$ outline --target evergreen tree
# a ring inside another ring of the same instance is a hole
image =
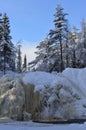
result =
[[[70,67],[70,59],[71,55],[70,48],[70,35],[71,33],[68,26],[66,32],[66,38],[65,36],[66,39],[63,46],[63,59],[64,65],[64,69],[68,67]]]
[[[6,70],[10,70],[14,71],[15,69],[15,49],[14,45],[11,40],[12,39],[10,35],[10,30],[9,19],[6,14],[5,12],[2,17],[1,28],[2,26],[2,30],[1,33],[2,31],[0,42],[0,63],[1,61],[0,67],[2,71],[3,69],[4,75],[6,72]]]
[[[22,72],[22,63],[21,50],[21,45],[17,45],[17,72],[20,72],[18,73]]]
[[[86,67],[86,21],[84,18],[82,21],[81,28],[81,32],[78,33],[79,40],[78,43],[77,48],[77,52],[76,55],[77,53],[76,59],[77,57],[77,67],[81,68]]]
[[[82,36],[81,34],[82,37],[83,47],[86,48],[86,20],[84,18],[82,21]]]
[[[48,54],[47,50],[48,40],[46,37],[44,40],[40,42],[38,46],[35,48],[37,48],[37,52],[35,52],[36,54],[37,55],[35,60],[29,63],[29,69],[32,70],[37,70],[44,71],[48,71],[47,65],[48,59],[48,57],[47,52]]]
[[[0,14],[0,70],[3,70],[2,65],[2,58],[1,54],[2,46],[1,48],[2,38],[3,33],[2,22],[2,14]]]
[[[1,18],[2,14],[0,14],[0,43],[1,45],[2,37],[3,30],[2,25],[2,16]]]
[[[26,53],[24,57],[23,69],[24,72],[27,71],[27,60]]]
[[[68,22],[66,18],[64,17],[68,14],[64,13],[63,9],[64,10],[59,4],[56,9],[56,12],[54,16],[55,16],[55,20],[54,21],[55,25],[55,29],[51,30],[50,31],[49,35],[50,35],[51,40],[52,38],[52,44],[56,46],[54,47],[57,47],[59,43],[60,47],[60,62],[59,60],[60,64],[60,70],[58,71],[62,71],[64,69],[63,56],[63,43],[65,43],[66,37],[67,35],[66,34],[68,30],[67,29],[67,23],[68,25],[67,21]]]
[[[63,12],[63,8],[62,7],[58,5],[56,9],[54,24],[55,22],[55,29],[50,30],[48,37],[44,39],[44,40],[39,43],[39,46],[37,46],[38,51],[36,52],[37,56],[35,61],[32,62],[28,65],[31,65],[31,63],[33,64],[32,67],[34,67],[35,65],[36,70],[46,71],[50,72],[55,71],[62,71],[64,69],[63,56],[64,43],[67,42],[67,36],[68,30],[67,26],[68,24],[66,19],[65,18],[65,17],[67,14]]]
[[[77,56],[76,55],[77,41],[78,37],[77,36],[77,30],[75,26],[74,25],[71,32],[70,41],[70,45],[72,46],[70,46],[71,60],[71,67],[76,68],[77,67],[76,62],[77,58],[76,60]]]

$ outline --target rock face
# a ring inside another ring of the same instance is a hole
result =
[[[82,98],[81,95],[70,87],[69,86],[65,86],[61,84],[59,84],[55,86],[52,88],[48,86],[44,86],[44,88],[38,91],[34,91],[35,87],[34,85],[28,84],[24,87],[25,89],[25,100],[26,107],[25,111],[31,115],[30,119],[35,120],[39,120],[52,121],[62,119],[66,120],[71,119],[75,119],[82,118],[82,119],[86,118],[86,102],[85,98]]]
[[[38,109],[39,105],[39,101],[40,103],[39,96],[39,92],[34,92],[34,85],[30,84],[25,85],[25,84],[21,82],[21,78],[20,80],[19,77],[14,79],[11,77],[7,76],[3,76],[0,80],[0,117],[8,117],[15,120],[29,120],[29,119],[37,117],[36,115],[37,115],[39,108]]]
[[[19,79],[15,79],[14,81],[11,77],[5,76],[1,78],[0,81],[0,116],[3,117],[3,116],[7,116],[15,120],[22,120],[23,115],[22,111],[23,113],[23,109],[25,102],[25,94],[24,89],[22,85],[22,84]]]
[[[31,118],[33,119],[38,118],[38,116],[40,109],[40,93],[38,92],[34,92],[35,87],[33,86],[35,85],[29,84],[25,85],[24,84],[25,94],[25,103],[26,105],[25,110],[26,112],[31,114]]]
[[[33,102],[34,98],[33,100],[34,96],[34,85],[30,84],[24,85],[25,87],[24,86],[25,92],[25,103],[26,107],[25,105],[25,111],[29,113],[32,113],[33,109]]]
[[[40,102],[40,97],[39,92],[34,92],[34,85],[30,84],[25,85],[21,80],[19,77],[13,78],[6,75],[7,76],[3,76],[0,80],[0,117],[8,117],[14,120],[29,120],[33,118],[38,118],[37,115],[39,110]]]

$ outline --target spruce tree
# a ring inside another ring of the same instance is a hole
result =
[[[68,30],[67,29],[68,20],[65,18],[67,14],[63,12],[65,11],[62,10],[64,10],[59,4],[56,9],[56,12],[54,16],[55,16],[54,25],[55,25],[55,29],[51,30],[50,31],[49,35],[52,43],[52,46],[57,47],[59,44],[60,46],[59,45],[60,49],[60,62],[59,60],[60,64],[59,67],[60,65],[60,70],[58,71],[62,71],[64,69],[63,56],[63,43],[65,43],[66,38],[67,34],[66,36]]]
[[[0,58],[1,56],[0,60],[1,64],[0,67],[2,71],[3,69],[4,75],[6,72],[6,70],[10,70],[14,71],[15,69],[15,49],[14,45],[11,40],[12,39],[10,35],[10,24],[9,26],[10,22],[9,24],[9,18],[8,18],[6,13],[4,13],[2,17],[1,28],[2,26],[2,30],[1,33],[2,31],[0,42]]]
[[[48,38],[46,38],[42,41],[41,41],[37,47],[38,51],[36,52],[37,56],[34,62],[33,60],[29,65],[33,64],[32,65],[31,67],[33,67],[37,70],[52,72],[53,71],[62,71],[64,68],[64,62],[63,64],[64,59],[63,55],[64,51],[64,44],[66,43],[65,47],[66,45],[66,49],[67,48],[66,44],[67,45],[68,40],[67,36],[68,32],[68,21],[65,17],[67,14],[63,12],[63,9],[59,4],[56,9],[54,24],[55,22],[55,28],[51,30],[50,31],[47,37]],[[67,61],[68,56],[66,59]]]
[[[84,18],[81,23],[81,32],[78,33],[79,40],[77,48],[77,54],[76,52],[77,56],[76,55],[77,62],[77,66],[80,68],[86,67],[86,21]]]
[[[17,72],[21,73],[22,71],[22,63],[21,50],[21,45],[17,45]]]
[[[27,58],[25,53],[24,58],[23,69],[24,72],[27,71]]]
[[[77,37],[77,30],[75,26],[73,26],[71,33],[70,39],[70,43],[71,47],[70,46],[71,59],[71,67],[76,68],[76,57],[77,59],[76,54],[77,42],[76,43]]]
[[[82,21],[82,32],[81,37],[82,35],[82,40],[83,44],[82,42],[84,48],[86,49],[86,20],[84,18]]]
[[[1,46],[2,42],[2,37],[3,33],[2,22],[2,14],[0,14],[0,70],[3,70],[2,66],[3,68],[2,64],[3,60],[2,55],[2,51],[1,53],[2,49],[2,44]]]
[[[0,14],[0,43],[1,45],[2,37],[3,30],[2,27],[2,14]]]

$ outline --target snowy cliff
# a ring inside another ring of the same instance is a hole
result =
[[[56,73],[36,72],[28,72],[21,75],[9,74],[11,75],[6,75],[0,78],[0,117],[7,116],[13,119],[18,120],[36,119],[39,120],[50,120],[67,119],[82,118],[86,118],[86,68],[82,69],[77,69],[67,68],[66,70],[61,73]]]

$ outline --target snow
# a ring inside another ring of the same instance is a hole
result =
[[[35,88],[36,90],[41,89],[45,86],[49,85],[50,87],[53,83],[50,81],[56,81],[53,79],[57,79],[54,77],[57,77],[57,75],[52,74],[45,72],[30,72],[26,74],[23,79],[25,83],[26,84],[30,83],[35,85]]]
[[[0,80],[0,123],[1,121],[1,117],[2,117],[6,116],[15,120],[17,120],[18,115],[22,115],[22,110],[21,110],[25,102],[25,94],[24,89],[22,84],[20,83],[19,78],[17,74],[15,75],[11,73],[11,75],[9,74],[7,74],[1,77]],[[2,122],[7,121],[7,119],[3,119]],[[17,113],[19,112],[20,114]]]
[[[68,69],[64,70],[62,74],[70,80],[83,91],[83,94],[86,95],[86,68],[80,69],[76,68],[78,69],[70,68],[66,68]]]
[[[78,92],[81,96],[82,97],[86,97],[86,86],[85,88],[86,84],[86,68],[82,69],[67,68],[66,70],[65,70],[61,73],[50,73],[38,71],[34,72],[30,72],[26,73],[24,77],[23,78],[24,83],[27,84],[29,83],[34,84],[35,88],[35,91],[40,90],[44,88],[46,86],[52,87],[52,88],[59,84],[63,84],[61,85],[72,87],[75,92],[75,94],[77,90]]]
[[[44,103],[46,102],[47,106],[47,108],[44,104],[44,108],[42,112],[42,116],[43,118],[48,117],[51,115],[56,116],[60,118],[65,118],[65,114],[66,116],[66,118],[85,118],[86,116],[86,81],[86,68],[82,69],[67,68],[66,70],[65,70],[61,73],[50,73],[38,71],[34,72],[30,72],[26,73],[23,77],[23,81],[25,84],[29,84],[29,83],[34,85],[35,86],[35,90],[33,91],[39,91],[41,96],[41,102]],[[63,103],[63,106],[59,106],[61,105],[58,103],[58,100],[62,105]],[[48,108],[48,107],[51,103],[51,107]],[[54,103],[55,100],[55,105]],[[70,112],[71,110],[71,114]],[[57,103],[56,101],[57,100]]]
[[[40,99],[41,104],[42,106],[42,110],[40,114],[41,119],[45,120],[50,118],[51,117],[53,118],[51,119],[58,118],[66,119],[77,118],[86,118],[86,87],[85,89],[86,81],[86,68],[82,69],[78,69],[68,68],[67,69],[62,72],[63,73],[50,73],[37,71],[24,73],[20,75],[16,74],[12,74],[10,78],[10,74],[8,75],[3,76],[0,80],[1,88],[1,93],[5,87],[6,90],[7,85],[4,87],[3,86],[4,82],[8,81],[8,87],[12,79],[16,79],[14,80],[21,79],[19,80],[18,81],[18,92],[21,92],[20,86],[23,85],[25,85],[22,87],[27,87],[27,88],[31,86],[30,84],[33,84],[35,89],[34,90],[33,94],[35,95],[35,98]],[[35,104],[36,100],[32,99],[29,97],[31,101]],[[10,100],[13,100],[13,96],[10,96]],[[19,82],[20,84],[22,80],[22,83],[19,87]],[[4,107],[4,112],[6,109],[6,107]],[[20,95],[16,92],[16,93],[18,96]],[[6,104],[8,103],[6,99]],[[9,93],[7,96],[8,96],[9,99]],[[12,93],[12,90],[8,90],[11,91]],[[24,93],[23,89],[22,90]],[[2,97],[1,100],[2,102]],[[3,106],[2,109],[3,111]],[[40,105],[39,103],[38,105]],[[71,114],[70,112],[71,110]]]
[[[86,123],[82,124],[67,124],[63,125],[57,124],[42,124],[30,122],[16,122],[14,123],[10,123],[0,124],[0,130],[49,130],[47,129],[52,130],[86,130]]]

